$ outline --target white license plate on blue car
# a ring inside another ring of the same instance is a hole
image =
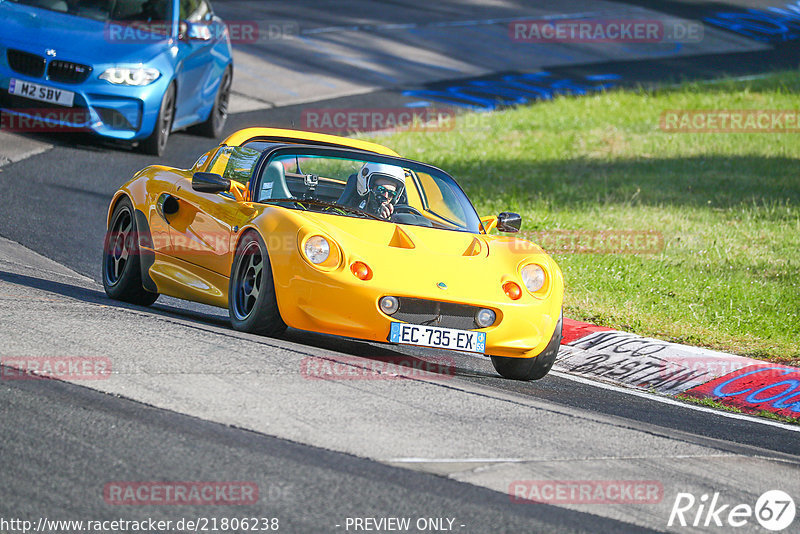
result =
[[[414,324],[393,322],[391,326],[389,341],[393,343],[433,347],[452,350],[481,353],[485,353],[486,337],[486,332],[470,331]]]
[[[9,85],[9,93],[13,95],[19,96],[39,101],[51,103],[68,107],[72,106],[75,93],[69,91],[11,78]]]

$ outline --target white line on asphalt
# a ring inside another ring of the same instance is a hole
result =
[[[587,385],[631,395],[675,406],[679,406],[688,409],[718,415],[724,417],[775,427],[794,432],[800,432],[800,426],[784,424],[759,417],[733,413],[717,409],[699,406],[683,402],[667,397],[660,396],[595,381],[558,371],[551,371],[550,374],[566,379]]]
[[[16,163],[23,160],[51,149],[53,145],[10,132],[0,132],[0,167],[10,163]]]
[[[624,460],[659,458],[664,458],[664,455],[642,455],[640,456],[619,456],[574,458],[413,458],[398,458],[385,460],[386,462],[401,463],[517,463],[534,462],[587,461]],[[678,459],[701,458],[736,457],[743,456],[740,454],[732,454],[686,455],[669,455],[668,458]]]

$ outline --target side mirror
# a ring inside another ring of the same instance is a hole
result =
[[[179,38],[188,41],[210,41],[212,36],[210,28],[207,24],[185,21],[181,21],[179,25]]]
[[[192,183],[193,190],[204,193],[217,193],[228,192],[231,187],[231,182],[229,178],[224,178],[218,174],[205,172],[197,172],[193,174]]]
[[[520,231],[522,220],[520,214],[509,212],[501,212],[497,218],[497,225],[496,227],[499,232],[506,232],[515,233]]]

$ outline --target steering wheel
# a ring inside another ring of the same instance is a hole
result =
[[[401,205],[399,204],[394,206],[394,214],[403,213],[410,213],[418,216],[423,217],[422,213],[417,209],[409,205],[403,204]]]

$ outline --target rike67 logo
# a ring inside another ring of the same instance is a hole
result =
[[[720,495],[717,491],[711,497],[705,493],[698,499],[690,493],[678,493],[667,524],[668,527],[742,527],[749,523],[754,517],[761,526],[767,530],[776,532],[784,530],[793,523],[796,511],[795,504],[791,496],[780,490],[769,490],[762,494],[756,501],[754,507],[743,503],[734,505],[730,503],[725,503],[720,499]]]

